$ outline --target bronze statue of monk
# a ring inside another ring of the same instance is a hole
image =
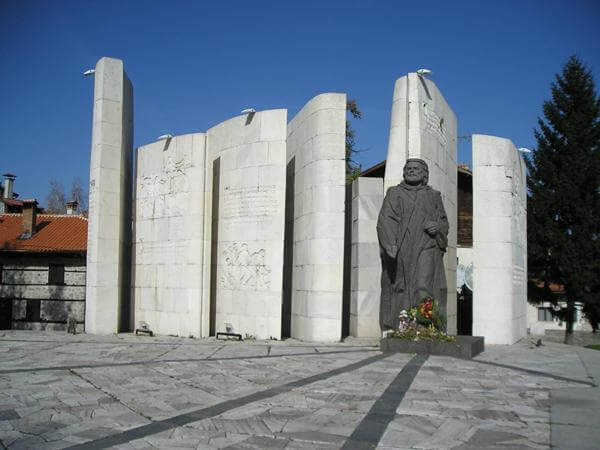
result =
[[[443,260],[443,255],[446,250],[449,225],[440,193],[428,186],[428,166],[424,160],[412,158],[407,160],[403,172],[404,182],[388,189],[378,219],[377,227],[382,263],[380,326],[384,334],[389,330],[396,330],[398,326],[398,318],[401,311],[416,306],[425,298],[431,297],[438,303],[440,315],[446,319],[447,288]]]

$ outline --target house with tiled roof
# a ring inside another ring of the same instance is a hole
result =
[[[0,329],[65,330],[69,319],[76,322],[78,331],[83,331],[85,315],[85,291],[87,236],[88,220],[83,216],[71,214],[60,215],[52,214],[40,214],[35,199],[20,200],[21,213],[0,213]]]

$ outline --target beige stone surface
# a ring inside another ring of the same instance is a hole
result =
[[[327,93],[311,99],[287,125],[287,163],[294,166],[294,186],[289,186],[293,191],[294,200],[293,223],[293,256],[291,336],[308,341],[335,341],[341,338],[342,290],[343,285],[345,176],[345,129],[346,95]]]
[[[522,157],[510,140],[493,136],[473,135],[473,276],[474,287],[473,298],[473,334],[484,336],[488,344],[511,344],[525,337],[527,329],[527,287],[526,283],[527,265],[526,220],[526,168]]]
[[[207,191],[211,190],[211,199],[218,203],[218,217],[214,216],[215,206],[205,210],[205,223],[217,222],[213,228],[218,234],[205,239],[216,244],[216,261],[211,261],[216,290],[215,332],[226,331],[226,324],[230,324],[235,332],[262,339],[281,339],[281,316],[284,224],[286,177],[286,136],[287,110],[279,109],[241,115],[221,123],[207,131],[207,148],[210,164],[207,168]],[[219,159],[219,175],[218,192],[212,192],[213,180],[213,161]]]
[[[200,336],[202,332],[202,291],[204,283],[204,255],[207,245],[205,241],[204,207],[206,183],[206,134],[196,133],[155,142],[139,148],[136,155],[136,177],[133,239],[134,289],[135,317],[136,323],[144,320],[155,333],[185,336]]]
[[[101,58],[96,65],[94,91],[94,103],[90,171],[87,263],[86,302],[86,328],[88,332],[102,334],[116,333],[121,327],[128,328],[132,325],[130,312],[122,308],[129,304],[130,246],[130,227],[131,171],[133,136],[133,87],[126,74],[121,60],[110,58]]]

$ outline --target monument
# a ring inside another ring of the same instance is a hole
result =
[[[287,110],[246,111],[207,130],[179,136],[166,135],[133,151],[133,88],[120,60],[102,57],[95,70],[93,129],[90,169],[90,201],[86,299],[86,332],[105,334],[135,329],[135,323],[144,322],[156,334],[202,337],[226,330],[260,339],[294,337],[302,340],[329,342],[340,340],[344,329],[356,337],[379,336],[382,328],[393,329],[398,313],[427,296],[435,298],[447,319],[447,333],[456,333],[456,117],[433,82],[413,72],[395,81],[385,179],[357,179],[347,195],[345,172],[346,94],[326,93],[315,96],[288,122]],[[511,253],[521,262],[526,248],[518,239],[525,226],[511,231]],[[380,242],[384,250],[384,303],[380,303]],[[513,189],[521,201],[513,212],[523,219],[523,183]],[[507,173],[518,173],[513,159],[504,162]],[[379,238],[375,227],[382,203],[385,220],[380,220]],[[521,318],[520,306],[514,306],[511,317]],[[523,276],[525,263],[519,273],[513,268],[512,277]],[[509,340],[522,334],[520,325]],[[379,320],[382,307],[386,312],[381,326]],[[403,215],[412,208],[413,216]]]
[[[446,302],[447,290],[443,258],[447,247],[448,221],[439,192],[428,186],[428,166],[424,160],[416,158],[408,158],[403,170],[403,182],[388,189],[378,218],[377,229],[381,249],[382,269],[380,316],[380,324],[382,331],[397,330],[400,313],[418,305],[426,298],[432,298],[438,303],[441,316],[446,318]]]
[[[157,334],[202,337],[227,329],[261,339],[292,337],[312,341],[336,341],[341,338],[344,259],[346,94],[329,93],[316,96],[288,123],[287,110],[249,111],[202,132],[178,136],[166,135],[155,142],[139,147],[135,153],[135,173],[132,173],[132,87],[119,60],[104,57],[97,63],[91,164],[86,327],[89,332],[104,334],[134,329],[134,323],[144,322]]]

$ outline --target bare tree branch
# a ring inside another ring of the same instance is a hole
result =
[[[59,214],[64,214],[66,211],[66,199],[63,184],[54,178],[51,178],[49,182],[50,187],[49,192],[46,198],[47,205],[46,210],[48,213]]]

